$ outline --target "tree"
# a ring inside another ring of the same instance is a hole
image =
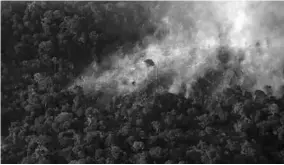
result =
[[[154,147],[150,149],[149,153],[151,157],[156,158],[160,158],[162,155],[162,149],[159,147]]]
[[[136,152],[144,149],[144,143],[140,141],[134,141],[133,145],[132,146],[133,151],[135,151]]]

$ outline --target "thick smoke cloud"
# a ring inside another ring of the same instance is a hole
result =
[[[212,76],[216,79],[207,79],[217,88],[213,91],[219,91],[231,85],[240,85],[248,90],[264,89],[265,85],[271,85],[274,91],[274,95],[279,95],[280,89],[284,83],[283,74],[284,55],[283,54],[284,49],[281,44],[284,39],[283,27],[284,13],[281,9],[284,7],[284,2],[254,2],[240,1],[238,2],[160,2],[163,10],[163,16],[161,28],[166,28],[168,32],[167,36],[161,40],[157,40],[154,36],[150,36],[144,39],[149,43],[145,48],[137,46],[130,53],[126,54],[122,51],[118,51],[112,55],[101,64],[94,64],[91,68],[94,73],[93,76],[87,76],[83,73],[83,79],[78,79],[75,84],[83,86],[86,92],[92,92],[100,90],[110,93],[119,95],[140,90],[153,81],[157,81],[157,84],[162,84],[165,89],[172,93],[177,93],[184,92],[185,96],[189,96],[193,85],[198,79],[207,75],[210,70],[218,71],[220,77]],[[220,55],[220,48],[225,47],[227,62],[222,62]],[[154,61],[155,65],[150,67],[144,64],[146,59],[150,59]],[[171,80],[164,83],[156,80],[165,75]],[[219,83],[215,84],[211,81],[217,81],[217,78]]]

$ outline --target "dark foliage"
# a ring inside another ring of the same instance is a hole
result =
[[[2,11],[1,16],[2,24],[1,53],[1,126],[2,135],[1,144],[1,163],[124,163],[279,163],[284,163],[284,97],[277,99],[271,96],[271,88],[267,87],[267,91],[256,91],[252,94],[237,87],[228,88],[221,96],[210,96],[211,88],[215,84],[210,84],[205,80],[215,78],[218,83],[219,71],[210,71],[195,84],[196,91],[190,99],[168,93],[150,95],[151,91],[142,91],[138,94],[114,98],[110,106],[98,107],[94,98],[84,95],[80,87],[75,87],[73,91],[64,90],[65,85],[74,79],[90,61],[94,59],[98,61],[110,51],[115,51],[116,47],[130,42],[135,43],[145,36],[156,31],[158,20],[157,11],[160,5],[155,2],[48,2],[1,2]],[[228,59],[226,50],[221,49],[219,59],[225,65]],[[159,32],[156,37],[162,37]]]

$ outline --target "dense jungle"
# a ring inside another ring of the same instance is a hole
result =
[[[267,85],[265,90],[247,90],[235,84],[223,90],[217,94],[212,95],[212,88],[218,86],[207,81],[218,77],[223,73],[217,70],[209,70],[192,85],[192,94],[185,98],[183,90],[178,94],[167,92],[156,92],[157,84],[166,82],[166,75],[153,82],[146,83],[145,87],[137,91],[122,95],[113,95],[110,100],[102,105],[98,103],[104,91],[86,94],[81,86],[76,85],[70,90],[67,86],[73,82],[94,61],[99,64],[110,54],[120,48],[127,51],[136,45],[146,48],[148,43],[144,38],[151,35],[156,41],[163,40],[169,30],[160,27],[162,16],[168,2],[112,2],[56,1],[16,2],[1,1],[1,163],[23,163],[74,164],[85,163],[89,164],[120,163],[132,164],[141,163],[177,163],[181,164],[204,163],[284,163],[284,93],[279,97],[272,96],[271,86]],[[222,52],[219,61],[225,60],[229,53]]]

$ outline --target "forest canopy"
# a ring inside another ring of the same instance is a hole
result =
[[[284,163],[284,95],[278,99],[272,95],[271,86],[267,86],[265,91],[259,90],[251,92],[245,90],[236,85],[225,89],[221,94],[212,96],[204,89],[208,84],[205,79],[200,78],[195,85],[193,95],[188,98],[167,92],[157,93],[153,90],[144,89],[136,93],[120,96],[113,96],[105,107],[98,104],[103,94],[91,95],[84,94],[82,87],[76,86],[71,90],[66,90],[66,85],[73,81],[93,60],[99,63],[112,51],[116,51],[118,47],[126,44],[145,46],[142,40],[148,36],[153,36],[158,40],[163,38],[168,30],[161,28],[161,16],[167,7],[166,2],[89,2],[77,1],[55,2],[49,1],[23,2],[1,1],[1,159],[1,163],[75,163],[100,163],[188,163]],[[204,75],[213,77],[218,73],[213,71]],[[150,58],[146,63],[151,66],[156,66]]]

